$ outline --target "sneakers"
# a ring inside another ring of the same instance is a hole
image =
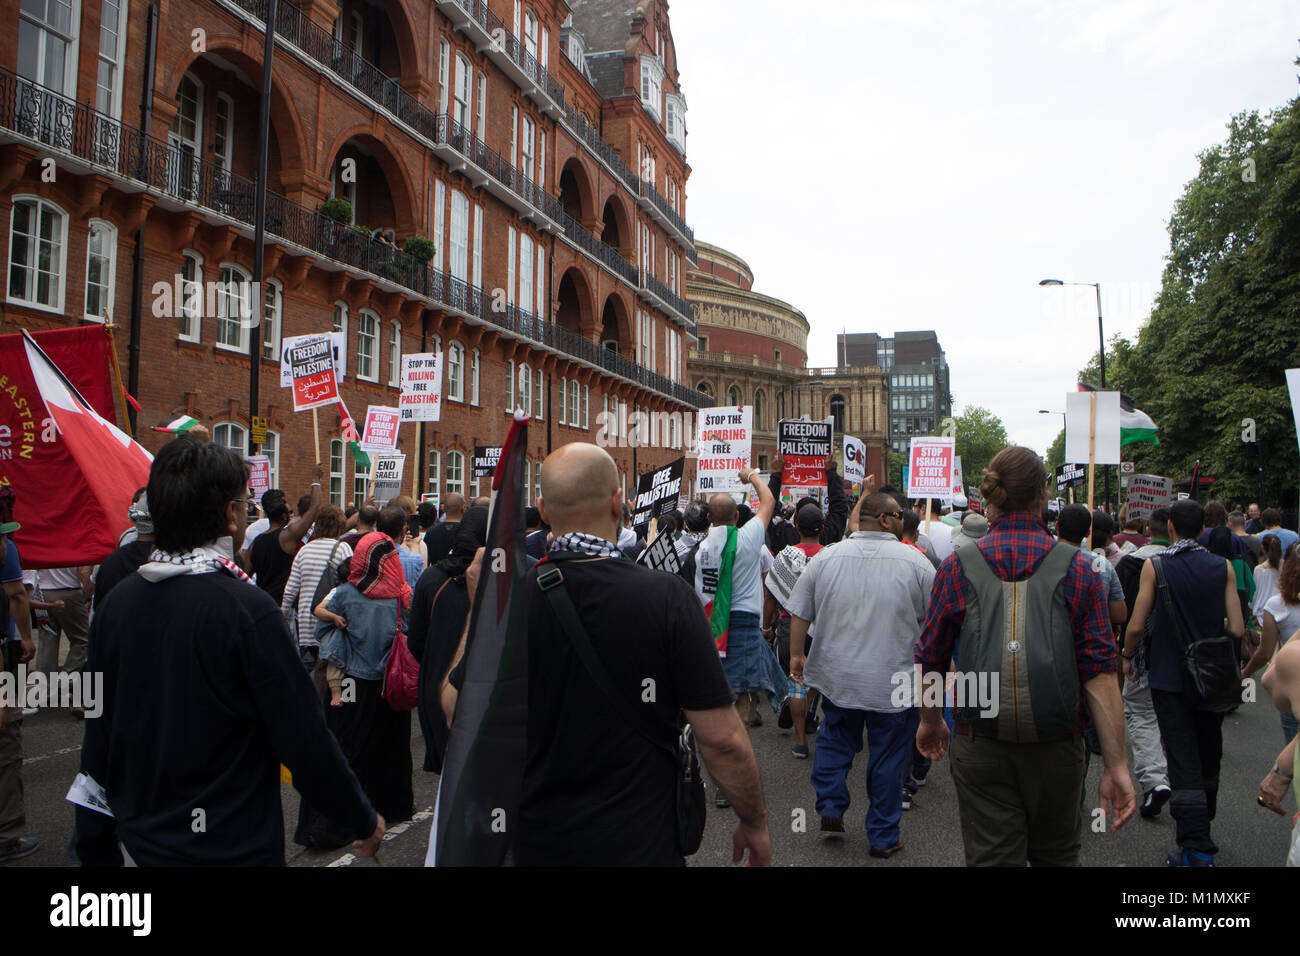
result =
[[[820,819],[820,830],[824,833],[837,833],[841,834],[845,832],[843,818],[833,818],[822,816]]]
[[[24,836],[12,840],[0,845],[0,864],[11,862],[30,856],[40,848],[40,842],[37,838]]]
[[[807,759],[809,756],[809,749],[807,745],[795,744],[797,745],[792,746],[791,753],[797,759]]]
[[[902,811],[910,811],[913,806],[913,799],[915,795],[915,789],[909,785],[905,785],[903,790],[902,807]]]
[[[805,726],[806,734],[810,736],[816,735],[818,731],[820,722],[818,718],[813,714],[810,711],[805,722]]]
[[[719,809],[725,809],[730,807],[728,800],[720,789],[717,789],[715,793],[715,807]]]
[[[1171,796],[1171,791],[1169,787],[1164,785],[1160,785],[1146,792],[1139,812],[1141,816],[1148,819],[1157,817],[1163,807],[1169,800]]]
[[[1192,867],[1196,868],[1209,867],[1214,867],[1214,855],[1181,848],[1167,853],[1166,864],[1171,867]]]
[[[790,709],[790,699],[788,696],[782,703],[777,722],[778,728],[787,730],[793,728],[793,718]]]
[[[903,845],[901,839],[892,847],[884,848],[877,847],[873,845],[869,849],[869,856],[876,858],[887,859],[899,851]]]

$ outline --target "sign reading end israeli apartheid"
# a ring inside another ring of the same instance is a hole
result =
[[[1149,520],[1154,509],[1170,506],[1174,502],[1172,478],[1144,474],[1130,476],[1127,496],[1128,518]]]
[[[647,525],[651,520],[673,511],[681,491],[685,462],[683,456],[661,469],[641,475],[638,480],[637,488],[632,510],[632,526]]]
[[[502,451],[502,446],[495,446],[475,445],[472,464],[474,478],[494,477]]]
[[[399,408],[402,422],[436,422],[440,420],[442,393],[442,376],[443,354],[439,352],[402,355],[401,390],[399,400]]]
[[[373,454],[392,454],[396,450],[400,420],[400,411],[395,408],[370,405],[367,410],[362,440],[360,444],[361,450]]]
[[[911,439],[907,477],[907,496],[916,499],[946,499],[951,497],[953,484],[953,469],[955,453],[955,437],[917,437]]]
[[[658,534],[637,558],[637,562],[656,570],[660,570],[675,574],[679,572],[680,567],[676,554],[675,543],[671,534]]]
[[[339,398],[335,373],[332,341],[328,335],[311,337],[290,349],[289,355],[295,411],[302,411],[334,404]]]
[[[374,501],[376,507],[381,509],[401,493],[405,455],[398,454],[373,458]]]
[[[752,447],[752,406],[701,408],[698,418],[697,454],[696,471],[698,491],[703,494],[743,492],[744,488],[738,477],[740,470],[749,467]]]
[[[778,423],[778,435],[779,453],[783,460],[782,484],[807,487],[826,486],[825,460],[831,455],[833,428],[832,422],[815,422],[796,420],[783,420]]]

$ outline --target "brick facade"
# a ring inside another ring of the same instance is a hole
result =
[[[441,422],[401,428],[399,443],[416,488],[446,493],[452,452],[464,455],[462,490],[469,490],[472,446],[501,443],[508,427],[507,376],[518,405],[522,367],[528,366],[534,417],[528,453],[535,464],[560,443],[597,439],[606,402],[663,412],[690,412],[699,402],[683,383],[684,356],[695,340],[694,324],[672,276],[667,255],[694,258],[680,188],[669,215],[653,201],[690,177],[685,158],[642,104],[638,93],[604,96],[560,46],[569,7],[563,0],[439,0],[379,5],[302,0],[297,7],[282,2],[272,84],[264,283],[280,290],[277,338],[327,330],[346,311],[347,369],[342,396],[359,424],[368,404],[397,405],[389,338],[396,327],[402,353],[463,348],[465,401],[453,400],[446,380]],[[252,180],[256,177],[263,0],[172,0],[160,6],[151,118],[141,134],[150,8],[137,0],[127,5],[115,105],[95,112],[103,0],[81,0],[73,6],[75,82],[34,85],[19,51],[20,4],[2,0],[0,100],[28,105],[0,117],[0,242],[8,275],[19,250],[13,238],[17,197],[40,197],[51,222],[66,232],[56,262],[63,304],[31,304],[5,286],[0,331],[62,327],[85,320],[87,256],[91,219],[116,228],[111,313],[123,381],[137,377],[138,439],[152,451],[165,439],[147,427],[184,411],[229,439],[249,424],[249,357],[217,341],[221,319],[204,304],[196,342],[178,336],[181,320],[166,307],[187,251],[200,263],[203,282],[218,282],[224,264],[253,273]],[[261,360],[259,410],[278,437],[277,481],[291,496],[307,486],[314,454],[310,415],[294,413],[275,358]],[[619,176],[577,127],[579,115],[604,135],[627,166],[652,149],[654,183]],[[610,448],[628,480],[681,454],[680,449]],[[368,238],[392,228],[399,246],[411,237],[431,237],[438,251],[428,268]],[[629,75],[651,44],[645,16],[629,15],[621,27]],[[351,196],[359,236],[318,213],[331,194]],[[323,458],[338,457],[339,416],[330,408],[319,415]],[[360,378],[362,330],[374,322],[372,380]],[[354,467],[345,454],[334,491],[352,501]],[[666,3],[648,0],[649,23],[666,32]],[[139,296],[134,283],[135,235],[144,228]],[[576,427],[561,397],[574,384],[580,392]],[[570,30],[601,11],[595,3],[575,12]],[[139,315],[139,356],[128,348],[133,315]],[[478,360],[478,401],[470,395],[470,363]],[[653,237],[655,256],[641,256],[642,236]],[[469,64],[470,82],[459,86],[458,60]],[[671,82],[676,91],[675,56],[664,56]],[[197,83],[196,111],[181,99]],[[463,226],[457,222],[457,194],[467,209]],[[468,87],[469,101],[461,114],[456,99]]]

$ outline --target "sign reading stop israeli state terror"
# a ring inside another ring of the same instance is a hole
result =
[[[783,420],[778,423],[779,452],[783,460],[782,484],[809,487],[821,487],[826,485],[825,460],[831,454],[833,426],[831,422],[814,422],[798,420]]]
[[[363,452],[379,454],[390,454],[396,451],[400,421],[399,409],[388,407],[370,405],[367,410],[362,440],[359,446]]]
[[[439,352],[402,355],[401,389],[399,407],[402,422],[436,422],[440,420],[442,393],[442,376],[443,354]]]
[[[698,492],[707,494],[742,492],[744,488],[739,479],[739,470],[750,467],[752,444],[752,406],[701,408],[698,418],[697,458],[696,471]]]
[[[272,479],[269,457],[265,455],[255,455],[247,458],[246,463],[249,469],[249,489],[253,496],[260,500],[261,496],[271,489]]]
[[[641,475],[639,479],[632,514],[632,522],[634,527],[648,524],[651,520],[673,511],[681,491],[685,462],[683,456],[661,469]]]
[[[952,495],[955,449],[955,437],[916,437],[911,440],[908,471],[908,497],[919,499],[943,499]]]
[[[295,412],[336,404],[339,398],[334,364],[333,345],[329,334],[311,337],[290,349],[289,356]]]

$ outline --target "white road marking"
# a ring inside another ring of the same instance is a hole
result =
[[[411,828],[421,823],[433,815],[434,807],[429,807],[414,814],[410,820],[402,822],[387,830],[383,839],[383,843],[387,841],[401,835]],[[349,866],[358,859],[353,853],[348,853],[329,863],[326,867],[338,867]]]
[[[75,745],[32,757],[24,757],[23,764],[30,764],[54,757],[77,752],[81,750],[81,745]]]

